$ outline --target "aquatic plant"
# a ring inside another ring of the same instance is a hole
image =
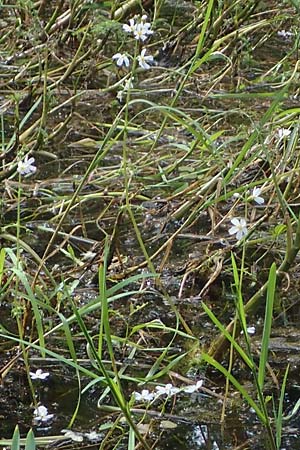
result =
[[[49,381],[68,373],[78,392],[59,436],[35,437],[36,445],[61,445],[62,440],[86,444],[95,441],[104,449],[136,446],[153,447],[159,433],[152,417],[161,422],[163,412],[179,423],[186,407],[207,415],[206,400],[217,417],[222,400],[221,421],[226,422],[227,403],[240,393],[248,408],[247,414],[259,419],[273,449],[281,447],[283,426],[291,415],[284,412],[288,370],[278,370],[282,385],[278,396],[265,390],[266,382],[272,379],[268,353],[274,312],[281,311],[281,305],[274,304],[275,288],[282,294],[281,282],[294,283],[293,268],[299,248],[298,189],[299,162],[298,125],[300,111],[296,104],[298,93],[298,25],[284,1],[270,7],[254,0],[225,2],[209,0],[170,7],[157,0],[147,12],[134,2],[51,2],[18,1],[11,4],[1,3],[0,48],[3,102],[0,113],[1,131],[1,223],[0,280],[1,336],[4,359],[0,373],[3,380],[17,370],[26,392],[27,427],[45,422],[51,428],[53,412],[60,414],[44,398]],[[86,395],[95,400],[95,409],[108,415],[84,430],[75,430],[80,423],[80,407]],[[256,393],[243,388],[241,372],[234,370],[235,353],[239,355]],[[17,428],[12,440],[2,440],[0,445],[23,444]],[[225,375],[221,382],[210,377],[209,364]],[[221,335],[214,337],[199,303]],[[258,357],[250,339],[263,335]],[[289,299],[282,299],[282,313],[289,317]],[[264,56],[267,47],[276,49],[270,58]],[[202,364],[191,366],[197,353]],[[22,405],[13,415],[17,423]],[[300,406],[296,403],[293,416]]]

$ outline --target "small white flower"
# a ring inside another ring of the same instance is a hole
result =
[[[95,431],[90,431],[92,432],[85,433],[84,435],[88,440],[92,441],[96,441],[100,439],[101,439],[101,435],[99,434]]]
[[[75,432],[71,430],[62,430],[62,432],[65,436],[65,437],[70,439],[75,442],[82,442],[83,440],[83,435],[81,433]]]
[[[229,234],[231,235],[236,234],[236,238],[237,240],[241,240],[247,233],[247,227],[246,220],[243,218],[239,219],[237,218],[233,218],[231,221],[231,222],[234,226],[229,229]]]
[[[145,47],[143,50],[142,48],[141,54],[137,57],[140,67],[141,67],[146,70],[150,68],[149,62],[153,62],[153,56],[151,55],[145,55],[146,51]]]
[[[148,36],[153,34],[153,30],[151,30],[151,23],[146,22],[142,21],[142,25],[144,30],[144,34],[146,34]]]
[[[129,25],[125,24],[123,26],[123,30],[128,33],[133,33],[135,31],[136,25],[134,19],[130,19],[129,21]]]
[[[123,65],[128,68],[130,64],[130,62],[128,56],[124,53],[125,54],[117,53],[111,57],[113,58],[111,59],[116,60],[116,62],[117,66],[121,67]]]
[[[134,33],[134,37],[136,40],[140,40],[144,42],[148,37],[149,35],[153,34],[153,32],[150,28],[151,24],[149,23],[138,23],[135,28]]]
[[[40,422],[38,421],[45,422],[53,418],[55,416],[52,414],[48,414],[48,410],[45,406],[41,405],[34,409],[33,413],[35,417],[33,418],[34,422]]]
[[[247,327],[247,331],[249,335],[251,335],[255,334],[256,330],[254,326],[249,326],[251,327]]]
[[[170,397],[177,394],[180,390],[180,389],[175,387],[170,383],[166,384],[168,385],[162,386],[156,386],[157,393],[157,397],[163,395]]]
[[[132,79],[133,81],[134,77],[132,77],[126,80],[125,81],[123,90],[126,92],[131,89],[133,89],[133,84]]]
[[[30,376],[32,380],[38,380],[36,379],[44,380],[49,376],[49,372],[44,372],[40,369],[37,369],[36,372],[30,372]]]
[[[291,130],[285,128],[281,128],[277,130],[279,139],[281,139],[285,137],[287,137],[291,134]]]
[[[204,380],[200,380],[195,383],[197,384],[187,386],[183,388],[183,391],[187,393],[193,393],[197,391],[202,387],[203,381]]]
[[[36,171],[36,167],[34,164],[35,160],[36,159],[32,157],[28,159],[28,155],[26,155],[23,161],[19,161],[18,163],[17,172],[21,174],[22,175],[26,175],[28,176],[35,173]]]
[[[253,326],[248,327],[246,329],[248,334],[251,335],[255,334],[256,330],[257,329]],[[242,336],[244,333],[242,330],[241,332]]]
[[[289,31],[281,30],[277,32],[277,34],[278,36],[288,40],[289,39],[293,36],[293,33]]]
[[[146,389],[143,389],[141,393],[137,392],[135,392],[133,393],[136,401],[139,402],[151,402],[154,398],[154,394],[150,392]]]
[[[95,252],[93,252],[89,250],[86,252],[81,253],[82,259],[84,261],[90,260],[94,259],[97,255],[97,253]]]
[[[127,92],[129,90],[133,88],[133,85],[132,80],[135,78],[133,77],[130,78],[126,80],[125,81],[124,85],[122,85],[122,90],[119,90],[117,93],[117,99],[121,102],[123,101],[123,97]]]
[[[121,102],[123,101],[124,90],[119,90],[121,91],[118,91],[116,96],[120,103]]]
[[[251,196],[256,203],[260,205],[264,203],[264,199],[260,196],[261,192],[261,189],[256,187],[255,186],[252,192],[252,194]]]

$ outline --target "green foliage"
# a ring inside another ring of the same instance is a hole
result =
[[[17,424],[12,438],[11,445],[11,450],[20,450],[22,449],[24,445],[23,440],[20,439],[20,437],[19,428]],[[25,450],[35,450],[36,448],[36,444],[34,434],[32,430],[31,428],[27,434],[25,442]]]
[[[246,347],[246,351],[238,344],[236,334],[232,335],[228,332],[209,308],[202,302],[203,308],[213,322],[229,341],[233,348],[246,364],[253,375],[253,381],[256,388],[257,398],[252,398],[247,391],[231,373],[210,355],[204,353],[201,358],[222,373],[225,377],[239,392],[243,398],[255,412],[258,418],[265,427],[268,435],[270,447],[274,450],[280,450],[281,441],[283,413],[282,415],[284,397],[288,373],[288,367],[287,367],[282,384],[278,408],[278,412],[274,408],[274,418],[276,426],[276,433],[274,434],[268,412],[267,405],[269,398],[264,395],[264,383],[266,375],[266,370],[268,361],[269,343],[272,325],[274,300],[276,287],[276,266],[274,262],[270,269],[267,285],[266,304],[261,348],[258,368],[255,364],[251,347],[250,339],[247,328],[247,320],[242,295],[242,283],[243,269],[239,273],[235,259],[232,254],[232,262],[234,281],[237,299],[236,303],[238,323],[237,328],[242,330],[245,339]]]

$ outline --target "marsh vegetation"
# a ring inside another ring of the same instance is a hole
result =
[[[299,407],[299,259],[300,237],[299,200],[299,1],[211,0],[181,2],[173,0],[105,2],[74,0],[64,1],[0,0],[1,245],[0,256],[0,445],[4,448],[36,448],[159,449],[296,449],[300,431],[296,421]]]

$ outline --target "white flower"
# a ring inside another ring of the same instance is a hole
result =
[[[82,260],[87,261],[85,260],[90,260],[94,259],[97,255],[97,253],[95,252],[93,252],[89,250],[86,252],[81,253],[82,259]]]
[[[96,441],[100,439],[101,439],[101,435],[99,434],[95,431],[92,431],[84,434],[87,439],[91,441]]]
[[[289,31],[281,30],[277,32],[278,33],[276,34],[284,39],[290,39],[293,35],[293,33]]]
[[[153,62],[153,56],[151,55],[145,55],[146,51],[145,47],[143,50],[142,48],[141,54],[137,57],[140,67],[141,67],[146,70],[150,68],[149,62]]]
[[[151,402],[154,398],[154,394],[150,392],[146,389],[143,389],[141,393],[137,392],[135,392],[133,393],[136,401],[139,402]]]
[[[247,327],[247,330],[248,334],[252,335],[255,334],[256,330],[254,326],[249,326],[251,327]]]
[[[22,175],[26,175],[28,176],[36,172],[36,167],[34,164],[35,160],[36,159],[32,157],[28,159],[28,155],[26,155],[23,161],[19,161],[18,163],[17,172],[21,174]]]
[[[75,442],[82,442],[83,440],[83,435],[81,433],[75,432],[71,430],[62,430],[62,433],[64,433],[65,437],[70,439]]]
[[[121,67],[123,65],[128,68],[130,64],[130,62],[128,56],[125,54],[117,53],[111,57],[113,58],[111,59],[116,60],[116,62],[117,66]]]
[[[133,77],[130,78],[126,80],[125,81],[124,85],[122,85],[122,90],[119,90],[117,93],[117,98],[121,103],[123,100],[123,95],[126,94],[127,91],[133,88],[133,85],[132,80],[135,78]]]
[[[163,395],[170,397],[176,394],[180,391],[180,389],[175,387],[170,383],[166,384],[168,385],[162,386],[156,386],[157,393],[157,397]]]
[[[246,330],[249,335],[251,335],[255,334],[256,330],[254,326],[249,326],[251,327],[247,327]],[[243,330],[242,332],[241,330],[241,334],[244,334]]]
[[[187,393],[193,393],[197,391],[202,387],[203,381],[204,380],[200,380],[195,383],[197,384],[187,386],[183,388],[183,391]]]
[[[129,25],[125,24],[123,26],[123,30],[128,33],[134,32],[136,27],[136,25],[134,19],[130,19],[129,21]]]
[[[34,409],[33,415],[35,416],[33,420],[36,422],[42,421],[40,422],[45,422],[53,418],[55,416],[52,414],[48,414],[48,410],[45,406],[41,405]]]
[[[285,128],[281,128],[277,130],[279,139],[281,139],[290,135],[291,134],[291,130]]]
[[[133,88],[133,84],[132,79],[133,81],[134,77],[132,77],[126,80],[125,81],[123,90],[127,92],[129,90]]]
[[[44,372],[40,369],[37,369],[36,372],[30,372],[30,376],[32,380],[38,380],[36,379],[44,380],[49,376],[49,372]]]
[[[118,91],[116,96],[119,101],[120,102],[124,101],[123,100],[124,91],[123,90],[119,90],[121,91]]]
[[[229,229],[229,234],[231,235],[236,234],[236,238],[237,240],[241,240],[247,233],[247,227],[246,220],[242,218],[241,219],[235,218],[234,217],[231,221],[231,222],[234,226]]]
[[[135,39],[138,40],[145,41],[150,34],[153,34],[153,32],[150,28],[151,25],[148,23],[139,23],[135,26],[134,35]]]
[[[254,188],[252,192],[252,194],[251,196],[256,203],[260,205],[264,203],[264,200],[261,196],[260,198],[261,190],[262,189],[255,187]]]
[[[137,15],[137,21],[136,23],[134,19],[129,19],[129,26],[128,24],[124,24],[123,26],[123,30],[128,33],[133,33],[135,38],[135,39],[145,41],[149,35],[153,34],[153,32],[151,29],[151,24],[148,22],[146,22],[148,16],[144,15],[139,19]]]

